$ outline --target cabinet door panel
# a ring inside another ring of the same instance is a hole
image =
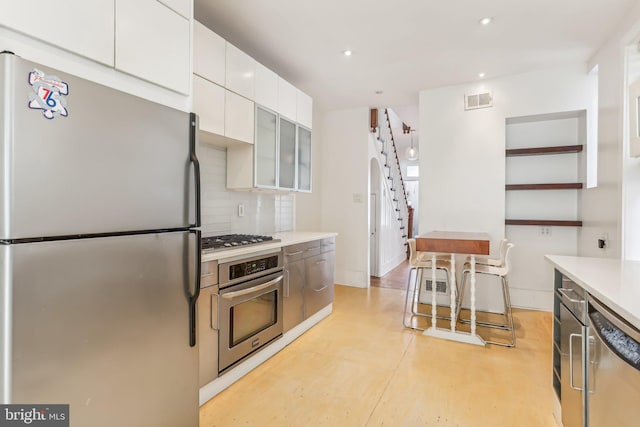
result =
[[[226,42],[226,64],[225,87],[230,90],[242,95],[251,100],[254,100],[255,94],[255,75],[256,63],[254,59],[231,44]]]
[[[280,131],[279,140],[280,144],[279,151],[279,187],[285,189],[295,189],[296,179],[296,168],[295,164],[296,156],[296,125],[292,122],[281,117],[280,120]]]
[[[190,85],[190,25],[189,20],[179,15],[170,9],[154,0],[116,0],[116,25],[115,38],[116,42],[115,59],[115,67],[120,70],[184,94],[188,94]]]
[[[284,292],[283,305],[283,311],[284,333],[299,324],[303,321],[303,289],[305,277],[305,267],[304,260],[300,260],[295,262],[285,264],[285,275],[286,279]]]
[[[312,128],[312,98],[306,94],[299,90],[297,90],[297,122],[306,127]]]
[[[323,254],[311,257],[305,259],[306,279],[304,294],[304,315],[305,319],[309,317],[328,305],[333,302],[334,296],[334,285],[333,281],[334,275],[334,252],[328,252]]]
[[[225,127],[225,89],[194,74],[193,79],[193,108],[195,113],[199,115],[199,126],[201,130],[215,134],[224,135]]]
[[[278,111],[280,114],[293,121],[296,121],[297,98],[297,89],[287,81],[279,77],[278,80]]]
[[[311,191],[311,167],[312,163],[311,154],[311,132],[307,129],[298,126],[298,176],[297,189],[300,191]]]
[[[173,10],[177,13],[186,18],[190,18],[192,15],[192,0],[157,0]]]
[[[39,39],[110,66],[114,66],[114,0],[66,0],[63,5],[54,6],[53,2],[40,0],[30,1],[8,0],[0,0],[0,24]],[[57,11],[52,9],[57,7],[64,9]]]
[[[276,178],[277,170],[276,166],[277,158],[277,114],[260,107],[256,107],[256,137],[255,144],[256,156],[255,160],[256,186],[276,188]]]
[[[253,143],[254,139],[254,103],[249,100],[230,91],[226,90],[225,93],[225,136],[244,142]]]
[[[194,21],[194,73],[221,86],[225,85],[225,57],[226,43],[224,39],[197,21]]]
[[[256,63],[255,88],[255,102],[268,108],[274,110],[278,110],[278,77],[276,73],[270,70],[261,64]]]

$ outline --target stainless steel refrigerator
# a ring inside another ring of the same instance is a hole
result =
[[[195,306],[199,291],[200,248],[199,223],[199,167],[195,156],[196,116],[175,110],[19,58],[11,53],[1,53],[0,62],[0,403],[39,404],[70,404],[70,426],[185,426],[198,426],[198,349],[195,340]]]

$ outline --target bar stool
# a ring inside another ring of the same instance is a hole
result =
[[[507,343],[492,341],[486,341],[487,343],[509,347],[515,347],[516,341],[509,290],[507,275],[510,269],[509,256],[510,250],[514,247],[514,243],[507,243],[504,252],[504,259],[501,265],[486,265],[480,264],[476,265],[475,270],[476,274],[483,274],[498,277],[501,279],[503,298],[505,323],[484,322],[476,321],[476,325],[511,331],[511,341]],[[459,315],[464,294],[466,282],[466,275],[470,273],[470,267],[469,263],[465,263],[462,274],[461,282],[461,289],[459,296],[457,310],[457,317],[460,322],[465,323],[471,323],[466,319],[462,319]]]
[[[420,287],[422,282],[423,272],[426,269],[432,269],[432,260],[430,254],[425,252],[416,252],[416,246],[415,239],[409,239],[408,243],[410,250],[410,257],[409,262],[411,266],[408,279],[403,316],[403,325],[406,327],[412,327],[407,321],[407,308],[409,304],[409,299],[411,296],[411,314],[410,318],[414,316],[431,317],[431,314],[427,314],[418,312],[416,304],[417,297],[421,291]],[[449,287],[450,257],[442,255],[436,257],[436,269],[445,271],[446,275],[446,283]],[[415,286],[411,294],[412,272],[415,272]],[[448,317],[444,317],[438,316],[439,319],[451,319]],[[435,284],[432,284],[432,291],[436,288]]]
[[[481,256],[475,256],[476,265],[485,265],[500,266],[504,263],[506,248],[509,240],[505,238],[501,240],[499,248],[499,259],[495,259],[487,257]],[[470,262],[470,255],[465,260],[465,264]]]

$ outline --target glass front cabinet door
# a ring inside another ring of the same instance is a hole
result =
[[[311,192],[311,131],[299,125],[297,129],[298,131],[298,166],[297,189],[301,191]]]
[[[279,167],[279,188],[283,189],[294,190],[296,189],[296,124],[280,116],[280,132]]]
[[[277,174],[277,114],[263,107],[256,106],[256,134],[254,150],[255,150],[255,186],[259,187],[276,188],[277,184],[276,180]]]

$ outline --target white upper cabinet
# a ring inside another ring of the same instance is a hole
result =
[[[154,0],[116,0],[115,59],[115,68],[173,90],[180,93],[189,94],[190,88],[190,21],[162,4]]]
[[[194,20],[194,73],[221,86],[225,86],[225,59],[226,43],[224,39],[199,22]]]
[[[312,129],[312,98],[303,92],[297,89],[297,122],[306,127]]]
[[[255,102],[272,110],[276,111],[278,108],[278,78],[277,74],[259,63],[256,63],[255,84]]]
[[[63,4],[59,4],[41,0],[31,1],[9,0],[0,0],[0,24],[80,55],[110,66],[114,65],[114,0],[66,0]]]
[[[220,135],[225,135],[225,89],[194,74],[193,79],[193,110],[199,117],[199,126],[200,130]]]
[[[226,42],[226,64],[225,86],[226,88],[251,100],[254,100],[255,92],[255,82],[256,62],[254,59],[231,44]]]
[[[225,115],[224,119],[225,125],[225,130],[224,135],[229,138],[253,144],[254,138],[255,121],[254,102],[227,90],[225,93]]]
[[[173,10],[177,13],[188,19],[193,15],[191,10],[192,4],[192,0],[157,0]]]
[[[295,121],[297,116],[296,112],[297,108],[297,89],[287,81],[279,77],[278,80],[278,105],[277,112],[289,119]]]

